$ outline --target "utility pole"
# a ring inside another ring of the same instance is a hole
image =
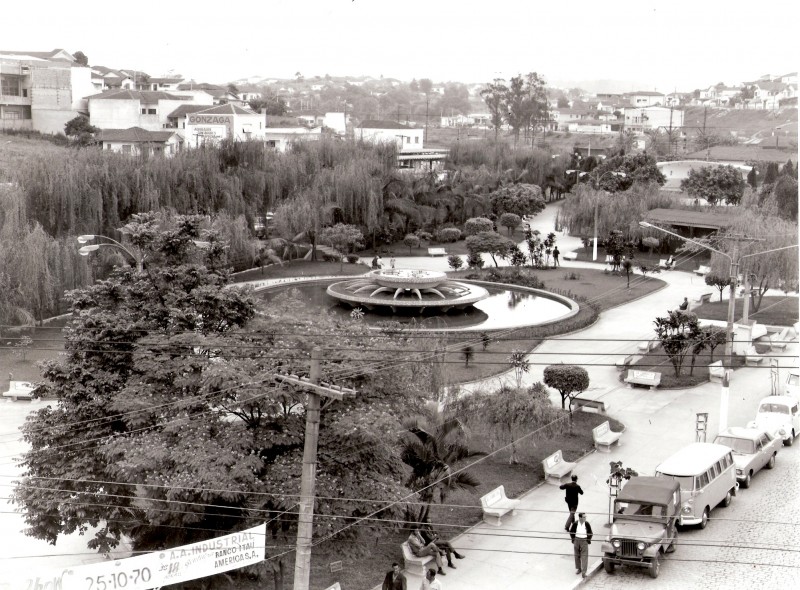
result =
[[[311,354],[310,376],[306,378],[293,375],[273,374],[276,380],[297,386],[307,391],[308,399],[306,410],[306,422],[298,521],[298,528],[296,544],[296,556],[293,589],[298,590],[308,590],[310,581],[310,566],[313,529],[314,501],[320,414],[320,397],[340,400],[346,397],[352,397],[356,394],[355,390],[320,382],[320,362],[323,354],[319,347],[314,347]]]

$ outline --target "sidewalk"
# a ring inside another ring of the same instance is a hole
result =
[[[691,299],[709,290],[703,279],[690,273],[671,271],[658,276],[667,282],[666,287],[641,299],[603,312],[594,325],[580,332],[547,340],[528,356],[532,369],[524,378],[525,386],[542,379],[544,366],[559,362],[584,366],[590,373],[590,395],[606,402],[607,414],[626,425],[620,444],[607,453],[593,452],[580,460],[575,472],[584,491],[579,509],[586,512],[595,534],[590,550],[590,573],[601,569],[601,544],[608,532],[608,489],[606,483],[610,461],[619,461],[643,475],[652,475],[657,465],[670,454],[695,440],[695,419],[698,412],[709,412],[708,436],[711,440],[718,429],[720,384],[708,383],[690,389],[666,390],[629,389],[620,383],[614,363],[618,357],[636,352],[639,341],[654,338],[652,323],[656,316],[676,307],[685,296]],[[572,547],[564,526],[568,514],[563,493],[556,485],[543,484],[523,495],[516,515],[504,517],[501,528],[481,523],[452,540],[453,545],[467,556],[457,563],[458,570],[446,568],[447,576],[443,581],[448,590],[484,590],[488,588],[527,590],[533,585],[554,590],[576,588],[583,581],[575,572]],[[769,367],[737,369],[730,390],[729,425],[743,425],[753,418],[759,400],[770,393]],[[397,267],[411,266],[444,270],[447,260],[427,259],[424,267],[418,258],[398,259]],[[781,355],[780,367],[797,366],[798,344],[792,342]],[[556,207],[549,206],[534,222],[540,231],[550,231]],[[559,235],[557,242],[562,253],[580,247],[580,239]],[[564,261],[563,267],[589,267],[591,263]],[[409,576],[409,589],[416,589],[420,583],[419,577]],[[489,388],[497,388],[499,376],[486,381]],[[556,392],[552,402],[560,408],[560,398]]]

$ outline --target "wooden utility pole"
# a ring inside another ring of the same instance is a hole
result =
[[[313,529],[314,501],[320,414],[320,396],[340,400],[346,397],[352,397],[356,394],[355,390],[320,382],[320,362],[323,354],[320,348],[316,347],[312,350],[310,368],[310,377],[306,378],[295,375],[274,374],[274,378],[279,381],[292,384],[307,391],[308,401],[306,408],[306,424],[299,507],[296,555],[293,590],[308,590],[310,582],[310,566]]]

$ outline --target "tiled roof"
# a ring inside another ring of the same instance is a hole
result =
[[[198,113],[207,114],[227,114],[250,115],[255,114],[253,111],[233,104],[226,104],[204,108],[202,111],[197,111]]]
[[[661,208],[651,210],[646,213],[645,218],[648,222],[669,225],[689,227],[696,227],[708,229],[718,229],[730,226],[736,218],[738,212],[732,211],[728,213],[673,209],[662,209]]]
[[[358,128],[383,129],[412,129],[408,126],[394,121],[386,120],[371,120],[369,121],[365,121],[360,124]]]
[[[186,104],[188,105],[181,105],[169,114],[168,113],[167,118],[180,118],[188,114],[192,114],[205,109],[209,107],[206,105]]]
[[[138,100],[145,103],[154,103],[160,100],[190,100],[190,97],[178,96],[161,91],[137,91],[125,89],[112,90],[87,97],[87,99],[117,100]]]
[[[761,82],[756,82],[757,87],[762,90],[773,91],[780,91],[786,88],[787,84],[780,82],[772,82],[765,81]]]
[[[149,83],[158,83],[162,84],[169,83],[178,83],[183,81],[183,77],[178,77],[168,78],[170,77],[163,78],[159,78],[153,77],[149,79]]]
[[[151,143],[155,142],[164,143],[177,133],[174,131],[149,131],[139,127],[132,127],[127,129],[104,129],[100,131],[98,138],[101,141],[127,141],[133,143]]]
[[[686,159],[706,159],[707,154],[710,159],[720,161],[745,162],[750,161],[775,162],[785,162],[788,156],[786,152],[775,149],[767,149],[753,145],[738,145],[736,146],[715,146],[708,150],[702,150],[686,155]]]
[[[636,92],[632,92],[628,93],[629,95],[634,96],[664,96],[664,94],[662,93],[651,91],[634,91]]]

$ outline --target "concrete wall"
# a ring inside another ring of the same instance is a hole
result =
[[[51,109],[34,107],[32,110],[32,119],[33,129],[42,133],[53,134],[64,133],[64,129],[67,122],[79,115],[79,111],[73,110]]]
[[[140,106],[138,100],[96,99],[90,99],[88,104],[90,116],[90,124],[101,129],[125,129],[140,125]]]

